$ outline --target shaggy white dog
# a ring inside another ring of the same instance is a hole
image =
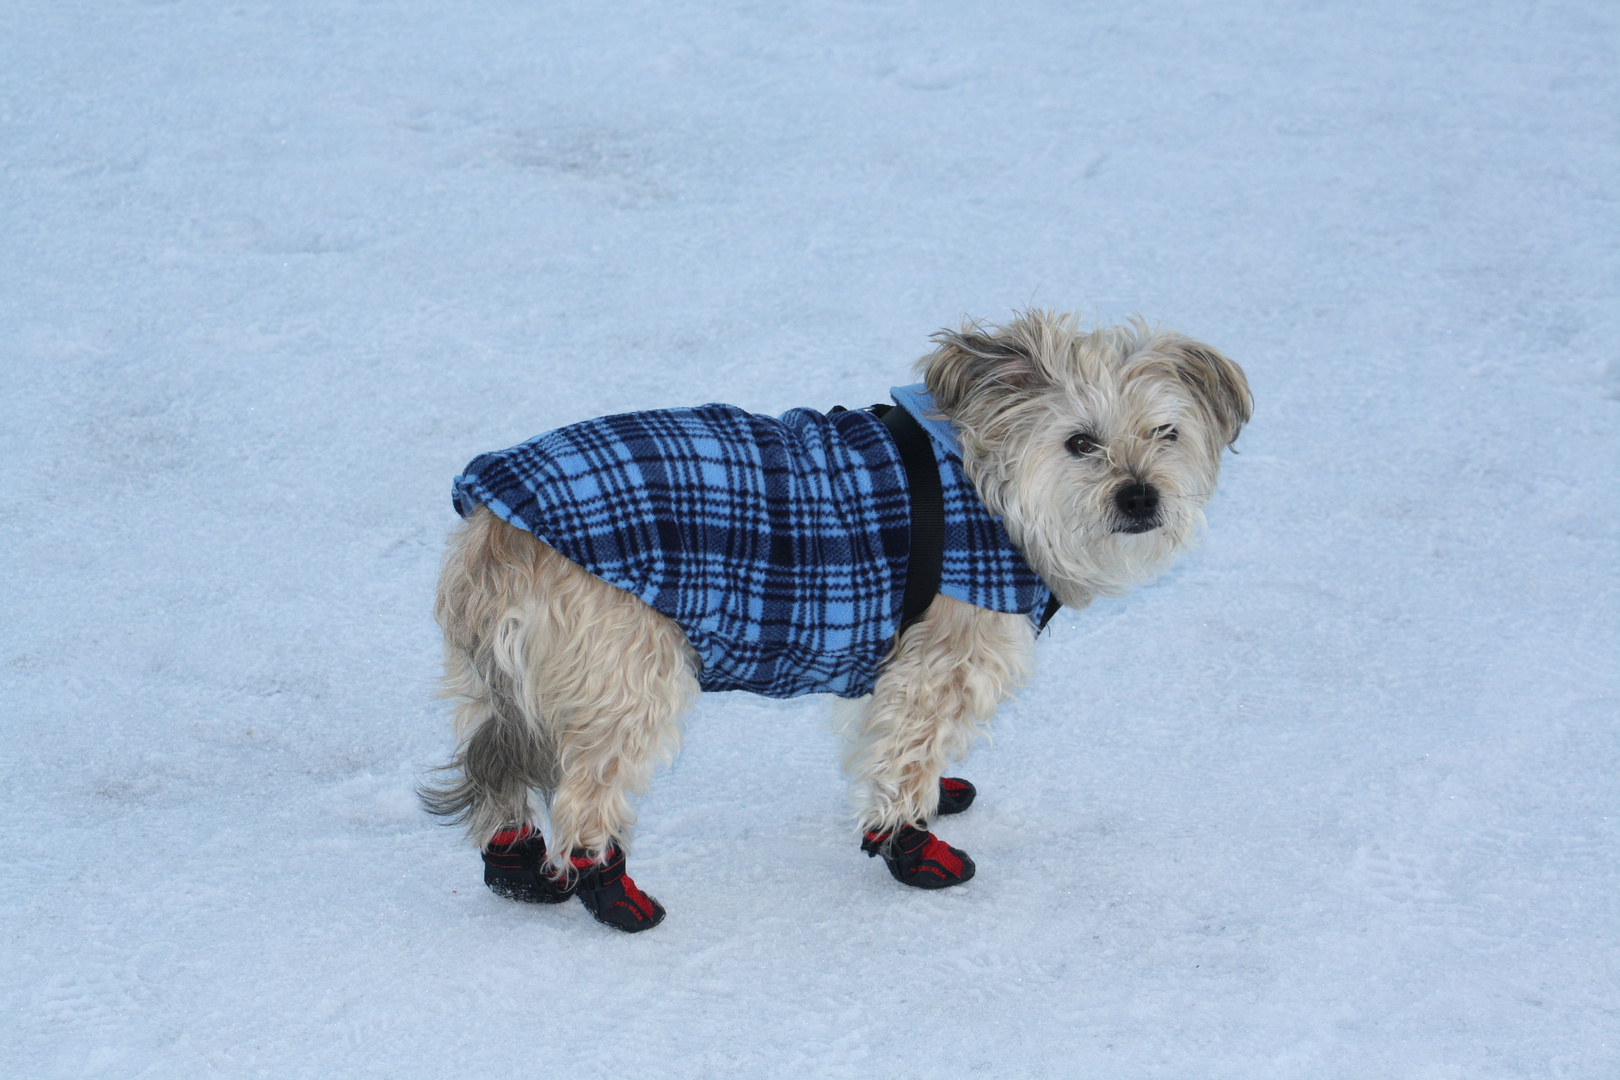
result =
[[[473,506],[451,542],[434,609],[445,638],[445,693],[454,699],[459,749],[447,782],[422,792],[430,810],[462,821],[485,854],[487,882],[501,894],[543,903],[579,896],[602,922],[632,932],[658,923],[664,910],[624,874],[623,854],[635,817],[632,799],[679,746],[679,719],[705,682],[705,661],[694,646],[702,628],[662,614],[621,581],[610,584],[537,537],[545,527],[516,527],[505,505]],[[1250,416],[1251,395],[1241,369],[1218,352],[1173,332],[1151,332],[1143,323],[1081,332],[1071,317],[1036,311],[996,328],[973,325],[934,336],[937,348],[917,363],[933,411],[919,419],[945,439],[986,512],[1055,600],[1074,609],[1152,578],[1195,538],[1225,450]],[[917,619],[895,633],[898,618],[880,628],[892,636],[873,658],[875,677],[856,702],[848,767],[855,781],[866,851],[881,855],[898,881],[928,888],[956,884],[973,875],[972,860],[926,832],[937,813],[964,809],[972,787],[942,774],[1033,667],[1038,622],[1030,611],[992,610],[940,593]],[[534,791],[547,807],[550,853],[535,822]],[[891,583],[897,606],[904,573]]]

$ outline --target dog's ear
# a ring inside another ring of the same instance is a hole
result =
[[[939,347],[919,362],[925,383],[937,406],[947,413],[954,413],[970,395],[991,385],[1021,391],[1029,391],[1044,385],[1045,380],[1028,342],[1020,335],[1006,333],[986,334],[977,324],[967,324],[959,331],[942,330],[930,337]]]
[[[1170,358],[1178,376],[1212,417],[1222,435],[1222,442],[1229,447],[1252,416],[1253,399],[1245,375],[1239,366],[1216,349],[1192,340],[1177,336],[1158,350]]]

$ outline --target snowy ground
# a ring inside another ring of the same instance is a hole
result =
[[[721,1077],[1604,1078],[1620,1074],[1620,206],[1620,15],[1610,3],[875,4],[780,5],[12,0],[0,7],[0,768],[0,1057],[16,1077]],[[823,703],[713,695],[691,717],[686,752],[644,801],[633,872],[671,911],[664,927],[632,939],[596,926],[581,907],[530,910],[486,893],[477,857],[415,807],[413,781],[448,753],[429,603],[455,473],[473,455],[603,411],[725,400],[760,411],[881,400],[940,325],[1034,303],[1116,322],[1137,310],[1218,344],[1247,367],[1259,408],[1211,508],[1207,542],[1154,587],[1059,619],[1041,645],[1041,673],[962,770],[981,786],[981,805],[940,831],[979,860],[976,881],[939,895],[903,890],[855,849]]]

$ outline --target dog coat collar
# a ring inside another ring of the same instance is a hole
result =
[[[934,400],[923,382],[890,389],[891,398],[911,415],[943,451],[959,460],[961,456],[960,443],[953,423],[936,408]]]

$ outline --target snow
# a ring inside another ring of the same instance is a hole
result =
[[[1100,4],[619,4],[13,0],[0,8],[0,783],[0,1058],[14,1077],[801,1076],[1599,1078],[1620,1075],[1620,578],[1619,13],[1605,2]],[[601,412],[722,400],[760,411],[880,401],[940,326],[1033,304],[1116,322],[1138,311],[1221,346],[1248,370],[1258,407],[1212,505],[1206,542],[1155,585],[1054,622],[1034,681],[963,767],[981,803],[939,830],[979,862],[973,883],[935,895],[902,889],[857,850],[823,701],[708,696],[690,717],[686,750],[644,801],[631,870],[671,911],[662,928],[630,938],[597,926],[582,908],[530,909],[489,895],[475,854],[416,808],[412,785],[449,752],[430,602],[454,474],[471,456]]]

